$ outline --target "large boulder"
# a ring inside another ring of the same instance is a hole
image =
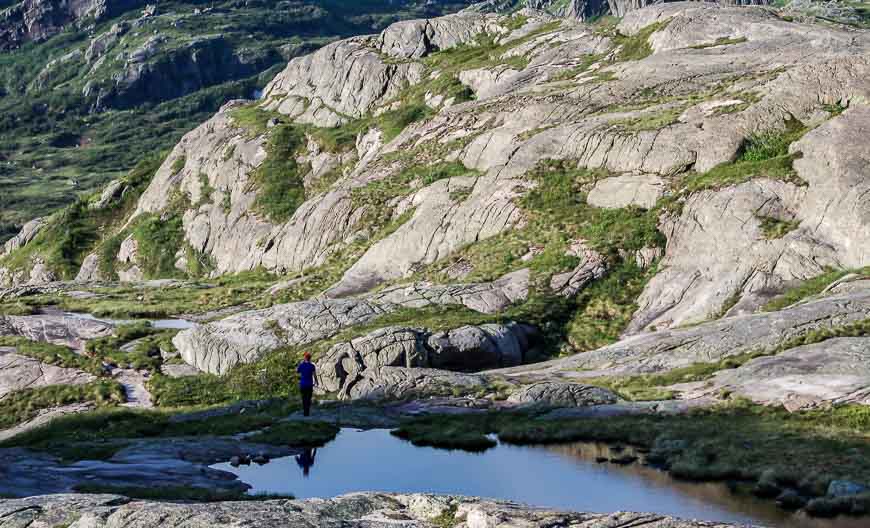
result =
[[[505,325],[496,324],[470,325],[452,330],[432,333],[424,329],[397,327],[382,328],[358,338],[332,346],[329,351],[317,359],[319,391],[338,393],[341,398],[362,394],[370,396],[376,385],[381,396],[403,394],[410,388],[389,387],[389,382],[398,376],[401,384],[411,383],[407,379],[416,380],[416,376],[404,377],[411,371],[395,370],[404,374],[381,375],[377,372],[387,367],[399,367],[407,369],[436,369],[452,371],[469,371],[517,365],[522,363],[528,350],[533,346],[538,331],[529,326],[510,323]],[[360,383],[367,385],[365,389],[355,387]],[[438,375],[449,379],[448,372]]]

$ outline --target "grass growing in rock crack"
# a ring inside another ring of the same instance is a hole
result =
[[[774,298],[762,307],[762,311],[777,311],[820,293],[833,283],[850,273],[849,271],[828,269],[826,272],[802,282],[795,286],[790,288],[780,295]],[[870,267],[858,271],[855,273],[870,275]]]
[[[652,34],[667,27],[670,22],[670,19],[651,24],[641,29],[634,35],[628,36],[617,34],[613,41],[621,48],[617,55],[617,60],[621,62],[641,60],[654,53],[648,39],[652,36]]]
[[[695,382],[708,380],[720,371],[738,368],[755,359],[762,357],[773,356],[796,347],[819,343],[831,339],[846,337],[861,337],[870,335],[870,319],[833,327],[814,329],[788,339],[776,346],[728,356],[712,362],[700,362],[659,373],[645,374],[623,377],[588,378],[583,382],[611,389],[627,400],[640,401],[668,400],[674,398],[676,393],[666,387],[681,383]]]
[[[787,182],[799,186],[807,186],[806,182],[799,177],[793,167],[793,163],[801,154],[788,154],[789,145],[801,138],[809,129],[796,120],[790,120],[783,130],[768,131],[753,135],[745,142],[735,162],[721,164],[704,173],[688,173],[677,182],[675,195],[661,201],[661,206],[667,209],[680,209],[681,199],[692,194],[708,190],[716,190],[740,184],[758,178],[765,178]]]
[[[0,430],[12,427],[35,418],[41,411],[72,404],[89,402],[99,407],[112,406],[125,402],[125,396],[124,391],[120,384],[109,380],[98,380],[90,383],[79,385],[56,385],[22,390],[6,395],[4,399],[0,400]]]
[[[775,240],[783,237],[790,232],[798,228],[800,221],[787,221],[776,218],[764,216],[765,217],[759,217],[760,223],[760,228],[765,238],[769,240]]]

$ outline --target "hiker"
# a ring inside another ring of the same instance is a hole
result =
[[[297,372],[300,376],[299,383],[303,406],[304,416],[310,416],[310,410],[315,382],[315,375],[316,369],[314,365],[311,361],[311,353],[305,352],[303,356],[303,360],[297,368]]]
[[[303,453],[295,457],[296,462],[299,467],[302,468],[304,478],[309,476],[310,469],[314,464],[317,451],[316,449],[306,448]]]

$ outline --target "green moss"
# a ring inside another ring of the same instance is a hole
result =
[[[772,217],[763,216],[759,217],[760,223],[760,228],[765,238],[769,240],[773,240],[782,238],[790,232],[798,228],[800,221],[786,221]]]

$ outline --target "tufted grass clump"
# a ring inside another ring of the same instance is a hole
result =
[[[760,223],[760,228],[764,237],[769,240],[781,239],[790,232],[798,228],[801,222],[797,220],[789,221],[767,216],[759,217]]]
[[[125,402],[125,392],[119,383],[109,380],[98,380],[87,384],[77,385],[55,385],[23,390],[8,394],[0,403],[0,430],[9,428],[35,418],[41,411],[72,404],[81,403],[91,403],[98,407],[113,406]]]
[[[313,421],[307,422],[290,421],[278,423],[261,432],[247,438],[249,442],[276,445],[287,445],[293,447],[304,447],[308,448],[321,447],[334,440],[339,432],[339,427],[331,423]]]
[[[653,53],[649,40],[653,33],[666,28],[670,22],[670,18],[662,21],[651,24],[638,31],[635,35],[627,36],[618,33],[615,38],[615,42],[620,48],[616,58],[617,62],[634,61],[641,60],[649,56]]]

